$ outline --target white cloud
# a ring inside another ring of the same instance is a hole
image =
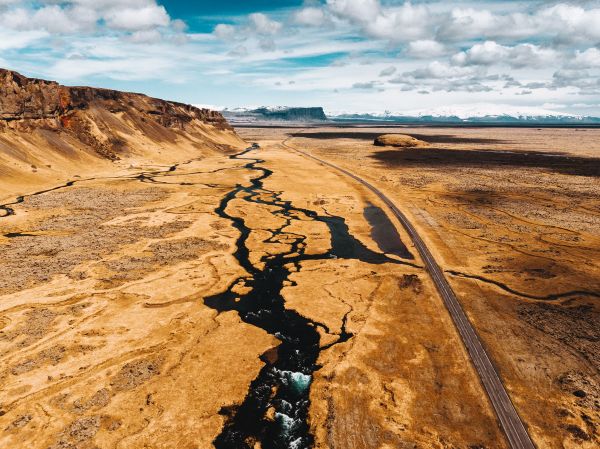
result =
[[[600,39],[600,8],[593,8],[585,9],[584,7],[566,3],[558,3],[553,5],[530,12],[526,10],[522,12],[495,12],[489,9],[477,8],[454,8],[448,17],[443,20],[437,34],[439,38],[451,41],[459,41],[465,39],[490,38],[494,39],[507,38],[528,38],[536,36],[544,37],[557,43],[563,43],[583,41],[593,42]]]
[[[296,96],[276,97],[276,101],[307,101],[322,102],[363,104],[367,95],[388,107],[395,101],[433,104],[445,101],[459,101],[481,99],[492,102],[508,98],[512,101],[573,104],[577,94],[595,95],[584,101],[600,104],[600,0],[584,1],[523,2],[498,0],[488,2],[427,0],[404,1],[382,0],[310,0],[295,8],[281,8],[268,15],[257,11],[246,16],[228,16],[210,33],[189,31],[183,22],[171,19],[159,0],[0,0],[0,48],[4,64],[40,75],[83,82],[93,77],[139,80],[160,79],[166,82],[191,76],[204,85],[228,86],[226,90],[213,89],[208,99],[196,97],[195,101],[221,102],[217,95],[228,95],[237,88],[241,103],[246,97],[269,96],[276,85],[279,93],[295,92]],[[335,89],[345,94],[330,98]],[[387,90],[384,96],[378,92],[383,86]],[[422,95],[417,92],[428,92],[436,95]]]
[[[235,26],[227,24],[217,24],[213,32],[213,34],[218,38],[224,40],[228,40],[234,38],[238,32]]]
[[[584,51],[576,51],[575,57],[573,59],[569,64],[569,67],[583,69],[600,67],[600,50],[597,48],[590,48]]]
[[[156,29],[147,30],[137,31],[132,34],[129,39],[131,42],[140,43],[156,43],[162,41],[162,36],[160,32]]]
[[[292,19],[295,24],[306,26],[321,26],[326,21],[326,17],[325,13],[322,8],[312,7],[306,7],[298,11],[293,14]]]
[[[241,45],[238,45],[228,53],[229,56],[238,58],[242,58],[247,56],[248,54],[248,50],[245,46]]]
[[[74,20],[72,20],[64,10],[58,6],[54,5],[55,6],[49,6],[36,11],[31,19],[30,26],[34,29],[39,28],[44,29],[51,33],[71,33],[79,30],[79,24]]]
[[[188,27],[186,23],[182,20],[180,19],[176,19],[171,21],[171,27],[172,27],[174,31],[182,33],[186,31],[187,31]]]
[[[266,37],[268,38],[264,38],[259,41],[259,47],[264,51],[272,51],[276,50],[276,45],[274,40],[270,38]]]
[[[79,30],[83,30],[89,32],[95,31],[97,21],[102,17],[102,14],[92,8],[88,7],[84,5],[77,5],[72,8],[66,10],[69,18],[79,26]]]
[[[54,77],[60,79],[78,79],[88,76],[97,76],[101,75],[108,76],[114,79],[127,80],[135,80],[154,79],[161,78],[166,73],[173,68],[169,63],[169,60],[161,57],[134,57],[132,54],[130,58],[124,59],[103,60],[83,59],[63,59],[56,62],[47,72]]]
[[[472,76],[483,72],[475,67],[463,67],[450,65],[439,61],[433,61],[425,67],[409,72],[405,72],[402,76],[410,76],[416,79],[447,79],[460,78],[468,76]]]
[[[359,26],[366,35],[395,42],[404,42],[417,39],[450,42],[484,38],[497,40],[524,39],[534,37],[543,37],[556,43],[584,42],[595,43],[600,39],[600,8],[588,7],[566,3],[557,3],[545,7],[528,9],[521,5],[511,6],[511,2],[486,2],[476,7],[452,6],[451,2],[432,1],[416,4],[406,1],[399,5],[382,5],[379,0],[327,0],[327,10],[336,17]],[[585,3],[597,5],[597,1]]]
[[[370,42],[358,41],[330,42],[326,40],[322,40],[316,36],[308,39],[300,45],[295,41],[295,38],[280,39],[278,44],[280,48],[273,52],[249,52],[248,57],[242,62],[247,63],[264,63],[276,61],[280,61],[287,58],[302,58],[314,56],[327,55],[338,52],[345,53],[360,53],[365,51],[374,50],[374,45]]]
[[[434,40],[424,39],[426,40],[420,40],[414,41],[409,43],[407,50],[407,54],[411,56],[416,58],[427,59],[434,58],[442,55],[446,53],[446,49],[444,45]]]
[[[169,26],[170,19],[164,7],[155,5],[151,5],[140,8],[128,8],[112,10],[105,18],[109,27],[122,30],[131,31],[147,30],[152,28]]]
[[[542,68],[556,63],[557,60],[560,60],[560,54],[552,48],[546,48],[532,44],[526,43],[524,44],[519,44],[513,47],[509,47],[508,64],[514,68],[522,68],[526,67],[537,68]]]
[[[86,29],[93,28],[97,19],[95,15],[90,19],[89,15],[86,10],[79,8],[66,10],[57,5],[51,5],[35,10],[30,10],[23,8],[9,9],[0,15],[0,24],[2,27],[16,31],[38,31],[43,30],[55,34],[75,33]]]
[[[431,34],[432,20],[429,11],[426,6],[420,5],[413,5],[408,1],[400,7],[382,11],[373,22],[368,23],[366,27],[367,32],[376,37],[389,40],[393,42],[404,42],[416,39],[425,38]]]
[[[542,10],[536,16],[539,25],[553,32],[565,41],[592,40],[600,39],[600,8],[592,8],[587,10],[580,6],[561,3]]]
[[[31,16],[30,11],[23,8],[17,8],[8,10],[0,15],[0,23],[3,28],[9,29],[17,31],[25,31],[31,29]]]
[[[372,89],[376,86],[376,82],[374,81],[371,81],[367,82],[358,82],[353,84],[352,87],[352,88],[357,89]]]
[[[24,32],[6,31],[0,30],[0,50],[18,49],[25,48],[48,37],[48,33],[43,31],[22,31]]]
[[[381,70],[381,72],[379,74],[380,77],[384,77],[393,75],[397,70],[396,67],[391,66]]]
[[[426,66],[410,71],[405,72],[398,76],[390,80],[390,83],[401,85],[403,91],[428,89],[427,90],[436,92],[441,91],[451,92],[455,91],[478,92],[486,92],[494,90],[488,83],[499,81],[497,76],[487,77],[485,68],[473,66],[468,66],[464,67],[455,65],[451,65],[444,62],[437,61],[433,61]]]
[[[528,34],[528,26],[525,24],[521,24],[522,28],[518,28],[508,25],[514,20],[514,16],[510,15],[497,15],[488,10],[483,9],[465,8],[454,8],[451,12],[449,17],[445,19],[438,31],[439,38],[446,41],[455,41],[485,36],[509,33],[518,35],[518,33]]]
[[[555,50],[531,44],[519,44],[513,47],[501,45],[493,41],[487,41],[483,43],[474,45],[466,51],[455,54],[452,58],[453,63],[460,66],[477,65],[488,66],[500,64],[506,64],[516,68],[527,67],[539,67],[552,62],[556,61],[558,55]]]
[[[413,5],[410,1],[396,7],[384,8],[378,0],[327,0],[327,5],[330,11],[338,18],[359,25],[368,36],[393,42],[403,42],[426,37],[430,32],[432,25],[430,13],[427,7],[423,5]]]
[[[264,14],[260,13],[254,13],[249,15],[249,26],[257,33],[263,35],[271,35],[276,34],[280,31],[282,27],[281,23],[270,19],[269,17]]]
[[[597,74],[588,70],[576,69],[562,69],[557,71],[553,74],[552,81],[549,85],[549,87],[556,88],[576,88],[580,94],[587,94],[597,95],[600,88],[600,79]]]
[[[327,5],[332,12],[341,18],[361,23],[367,23],[376,20],[381,11],[381,7],[378,0],[327,0]]]
[[[215,26],[212,34],[218,39],[224,41],[244,41],[250,39],[254,41],[259,49],[269,52],[275,50],[276,46],[273,37],[278,34],[283,27],[282,23],[273,20],[264,14],[260,13],[253,13],[248,16],[246,24],[236,25],[224,24],[222,23]],[[240,47],[238,46],[237,50],[230,51],[230,53],[240,57],[243,53],[247,54],[247,48],[245,45],[246,52],[240,52]]]
[[[163,6],[157,5],[155,0],[134,0],[130,1],[120,0],[74,0],[56,1],[52,0],[45,3],[57,3],[36,8],[25,5],[14,8],[9,6],[4,11],[0,11],[0,25],[14,30],[45,30],[53,34],[73,34],[77,33],[90,34],[96,31],[96,27],[100,25],[116,31],[133,32],[154,29],[161,27],[168,27],[171,23],[169,15]],[[181,21],[176,21],[174,31],[181,31]]]

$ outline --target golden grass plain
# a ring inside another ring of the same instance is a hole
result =
[[[296,129],[247,129],[239,131],[245,139],[279,141],[349,170],[376,186],[410,217],[443,268],[468,315],[489,350],[515,404],[538,447],[594,447],[599,444],[598,431],[600,403],[599,355],[600,319],[598,301],[600,295],[600,130],[588,129],[460,128],[367,128],[337,127]],[[427,148],[402,149],[374,146],[373,140],[378,134],[405,133],[429,143]],[[401,320],[403,329],[411,336],[411,351],[425,344],[418,342],[431,328],[411,319]],[[457,380],[452,368],[436,353],[442,391],[446,384]],[[435,417],[429,401],[440,401],[429,387],[418,402]],[[459,392],[453,398],[461,408],[474,402]],[[429,440],[425,447],[444,447],[444,435]],[[381,447],[376,444],[353,442],[338,447]],[[473,432],[455,423],[453,429],[464,436]],[[438,299],[436,310],[439,320],[446,314]],[[497,440],[484,447],[501,447],[503,443]],[[435,375],[423,376],[422,388]],[[352,393],[352,381],[346,381],[344,388]],[[376,351],[372,358],[383,357],[383,351]],[[475,427],[484,428],[487,424],[476,421]],[[486,402],[482,391],[477,400]],[[407,415],[418,416],[413,408]],[[448,322],[445,331],[453,331]],[[406,372],[400,379],[411,378]],[[441,330],[439,322],[433,327]]]
[[[202,299],[224,290],[245,273],[233,256],[239,232],[214,211],[225,194],[254,176],[243,162],[212,151],[195,154],[191,147],[178,156],[175,146],[145,166],[142,157],[133,164],[122,163],[115,177],[103,165],[92,179],[29,198],[13,206],[16,215],[0,218],[0,271],[0,447],[58,448],[209,448],[226,420],[221,408],[240,404],[264,363],[260,357],[278,346],[277,338],[241,320],[235,312],[214,312]],[[352,235],[372,251],[381,251],[364,212],[369,206],[385,207],[356,182],[292,151],[296,147],[350,170],[383,190],[413,221],[435,255],[494,360],[518,410],[538,447],[591,448],[598,446],[599,400],[599,342],[600,186],[598,174],[599,130],[443,128],[245,128],[236,130],[245,141],[261,143],[255,154],[272,173],[263,186],[292,204],[320,214],[343,217]],[[309,425],[317,448],[507,448],[489,403],[445,308],[405,232],[398,233],[415,258],[411,263],[370,263],[349,259],[310,260],[292,272],[282,291],[287,307],[318,323],[322,346],[310,393]],[[227,208],[229,215],[243,217],[250,233],[247,243],[250,261],[258,267],[262,257],[289,251],[287,243],[265,243],[282,221],[272,208],[235,199]],[[298,216],[287,231],[306,237],[306,254],[322,254],[330,248],[328,228]],[[409,134],[430,144],[416,150],[373,146],[374,136],[395,132]],[[353,338],[327,348],[345,326]],[[29,193],[13,176],[9,192]],[[55,179],[37,180],[36,188],[53,188]],[[69,179],[78,172],[67,166],[60,178]]]

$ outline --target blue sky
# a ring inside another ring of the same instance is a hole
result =
[[[486,109],[497,111],[552,111],[600,116],[600,1],[531,1],[499,0],[481,1],[307,0],[187,1],[177,0],[0,0],[0,66],[19,71],[27,75],[53,79],[69,85],[84,84],[142,92],[163,98],[218,107],[274,105],[323,106],[331,112],[390,112],[399,113]]]

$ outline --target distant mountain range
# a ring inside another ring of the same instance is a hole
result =
[[[584,116],[558,112],[536,107],[517,107],[505,105],[485,105],[474,105],[445,107],[429,110],[421,110],[398,113],[388,112],[358,113],[338,112],[329,112],[329,118],[334,121],[355,122],[373,121],[378,122],[403,123],[423,123],[474,124],[538,124],[542,125],[559,124],[600,124],[600,117]]]
[[[280,122],[313,123],[324,122],[343,123],[404,124],[493,125],[532,125],[600,125],[600,117],[578,115],[558,112],[538,107],[517,107],[509,105],[493,104],[479,104],[475,105],[459,105],[426,110],[395,112],[369,112],[361,113],[341,111],[330,111],[326,114],[322,107],[290,107],[286,106],[225,109],[221,111],[228,121],[234,125],[275,123]]]
[[[583,116],[579,118],[573,118],[565,116],[516,116],[507,115],[493,116],[471,117],[462,118],[457,116],[435,116],[431,115],[415,116],[389,116],[381,117],[368,114],[350,114],[330,117],[330,121],[341,122],[367,122],[408,124],[415,123],[423,124],[432,123],[463,124],[512,124],[531,124],[550,125],[554,124],[573,125],[600,125],[600,118],[596,117]]]

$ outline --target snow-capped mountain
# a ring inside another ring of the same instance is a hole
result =
[[[404,115],[424,117],[422,116],[445,117],[457,117],[461,119],[493,117],[503,117],[505,116],[517,118],[548,117],[569,117],[575,119],[580,119],[583,117],[572,114],[558,112],[538,107],[518,106],[495,104],[477,104],[473,105],[461,105],[440,107],[430,110],[425,110],[409,111]]]
[[[363,113],[353,113],[338,111],[327,111],[327,116],[334,120],[381,120],[397,122],[413,121],[456,122],[524,122],[547,123],[599,123],[600,119],[593,117],[589,117],[563,112],[559,112],[541,107],[519,106],[500,104],[471,104],[467,105],[454,105],[435,108],[404,111],[399,112],[383,111],[378,111]]]

